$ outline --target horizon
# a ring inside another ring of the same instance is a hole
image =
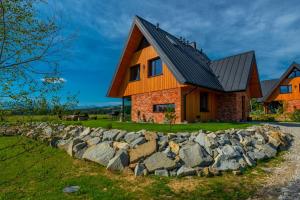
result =
[[[88,2],[65,0],[57,2],[49,2],[49,6],[62,16],[62,20],[65,25],[64,32],[79,34],[72,47],[72,56],[61,63],[62,69],[62,77],[65,81],[65,87],[63,91],[79,92],[79,106],[95,106],[99,107],[104,106],[117,105],[121,103],[120,99],[108,98],[106,94],[129,33],[130,27],[135,15],[140,16],[154,24],[159,23],[162,29],[177,37],[183,36],[190,41],[196,41],[198,49],[202,48],[209,58],[213,60],[251,50],[255,50],[260,79],[262,80],[278,78],[288,67],[293,61],[300,62],[300,25],[300,16],[298,12],[300,5],[293,1],[255,1],[251,2],[229,1],[212,2],[208,1],[194,1],[188,4],[183,1],[165,1],[162,5],[159,1],[143,2],[133,0],[122,2],[114,0],[107,3],[103,1],[90,0]]]

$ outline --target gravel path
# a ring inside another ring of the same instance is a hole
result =
[[[272,175],[268,179],[264,187],[259,191],[256,196],[250,199],[254,200],[263,199],[268,199],[291,200],[300,199],[300,124],[286,123],[279,123],[280,127],[285,131],[291,133],[294,137],[294,141],[292,146],[284,156],[285,160],[283,164],[278,167],[270,169]]]

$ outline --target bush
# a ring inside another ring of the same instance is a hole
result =
[[[112,129],[112,123],[109,123],[105,125],[105,128],[108,129]]]
[[[300,110],[296,110],[292,113],[291,118],[291,120],[296,122],[300,122]]]
[[[255,121],[261,121],[272,122],[276,121],[275,118],[275,116],[271,114],[259,114],[255,115],[251,115],[252,120]]]

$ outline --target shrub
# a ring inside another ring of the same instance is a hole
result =
[[[107,123],[105,127],[107,129],[112,129],[112,123]]]
[[[171,132],[172,125],[174,124],[177,117],[175,112],[174,109],[168,108],[164,115],[165,118],[165,122],[169,124],[169,128]]]
[[[291,120],[296,122],[300,122],[300,110],[298,109],[294,111],[291,116]]]

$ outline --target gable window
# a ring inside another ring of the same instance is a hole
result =
[[[162,74],[162,62],[160,58],[154,58],[156,59],[149,60],[148,65],[148,77],[157,76]]]
[[[129,81],[135,81],[140,80],[140,66],[139,64],[131,67],[130,68],[130,76]]]
[[[289,74],[288,78],[291,78],[300,77],[300,70],[296,69],[295,69]]]
[[[150,46],[150,45],[146,38],[144,37],[143,36],[136,50],[137,51],[138,51],[149,46]]]
[[[279,88],[280,93],[283,94],[291,93],[292,91],[292,85],[281,85]]]
[[[206,92],[201,92],[200,95],[200,112],[209,112],[208,103],[208,93]]]
[[[174,112],[175,110],[175,104],[155,104],[157,105],[153,105],[153,112],[164,112],[169,111]]]

